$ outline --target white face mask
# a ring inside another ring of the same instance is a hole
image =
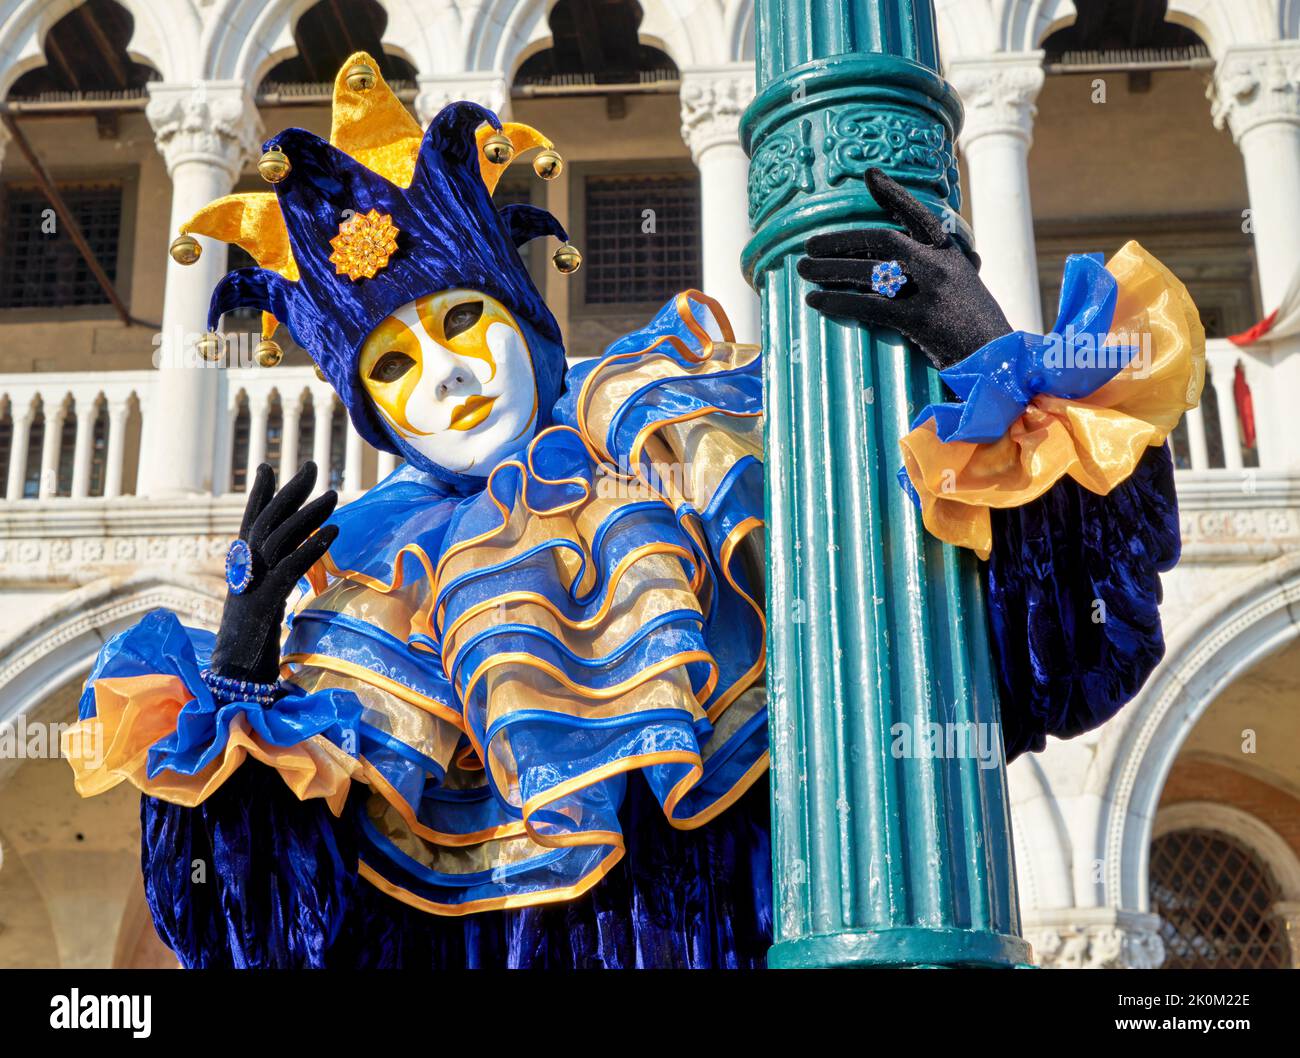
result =
[[[420,298],[399,308],[372,331],[363,345],[358,367],[360,380],[380,414],[405,443],[432,462],[454,472],[485,477],[506,456],[521,449],[532,436],[537,420],[537,390],[530,352],[518,324],[504,305],[480,291],[450,290]]]

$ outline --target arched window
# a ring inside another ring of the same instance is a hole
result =
[[[1239,841],[1215,830],[1191,827],[1168,831],[1153,840],[1150,857],[1151,907],[1161,917],[1161,933],[1166,952],[1163,968],[1211,968],[1218,969],[1290,967],[1288,940],[1274,908],[1282,893],[1270,869],[1255,852]]]
[[[231,478],[229,484],[231,492],[241,493],[247,490],[248,463],[250,440],[250,415],[247,397],[240,393],[233,428]]]

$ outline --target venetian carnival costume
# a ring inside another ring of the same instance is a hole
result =
[[[216,637],[156,610],[102,648],[64,746],[83,796],[129,781],[142,790],[143,870],[157,930],[186,966],[759,966],[770,943],[772,894],[768,835],[761,354],[736,342],[720,305],[690,290],[595,358],[567,368],[560,333],[515,249],[536,236],[568,237],[553,216],[528,205],[495,206],[490,193],[511,157],[536,147],[541,176],[560,165],[549,140],[471,103],[451,104],[422,131],[360,53],[336,80],[331,142],[292,128],[268,141],[262,167],[275,193],[227,196],[201,211],[183,230],[177,255],[198,253],[191,232],[240,244],[259,264],[227,274],[213,293],[209,326],[235,307],[261,308],[267,340],[280,322],[312,356],[365,440],[407,462],[360,498],[335,511],[332,492],[310,502],[312,465],[279,490],[261,467],[227,563],[228,598]],[[988,603],[1008,757],[1096,726],[1130,699],[1162,654],[1158,574],[1178,559],[1178,528],[1166,438],[1203,383],[1203,333],[1182,284],[1133,243],[1109,262],[1071,258],[1053,335],[1013,333],[961,250],[912,197],[874,169],[868,186],[904,229],[824,235],[808,245],[809,309],[900,329],[929,356],[959,400],[923,410],[900,452],[900,477],[933,534],[987,558]]]

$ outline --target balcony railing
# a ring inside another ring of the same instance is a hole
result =
[[[6,500],[112,497],[147,492],[140,484],[148,450],[155,372],[139,371],[0,375],[0,478]],[[356,433],[328,384],[317,378],[311,367],[239,368],[223,372],[221,403],[224,414],[218,425],[212,481],[215,496],[245,491],[248,469],[268,460],[284,478],[310,457],[322,468],[319,487],[333,486],[346,495],[355,495],[395,469],[398,457],[373,450]],[[1258,397],[1269,398],[1269,361],[1245,354],[1228,341],[1209,342],[1207,383],[1201,406],[1188,414],[1173,440],[1180,468],[1186,471],[1237,471],[1254,466],[1270,469],[1268,447],[1246,447],[1238,414],[1236,371],[1241,364],[1247,389]],[[1256,412],[1279,405],[1271,399],[1255,399]]]
[[[143,492],[141,470],[150,442],[155,371],[137,371],[0,375],[0,478],[6,501],[112,498]],[[311,368],[239,368],[223,372],[222,417],[218,425],[212,481],[215,496],[245,490],[248,469],[268,460],[284,478],[310,457],[322,468],[319,489],[331,485],[346,494],[356,494],[397,468],[398,457],[374,450],[356,433],[329,385],[318,379]]]

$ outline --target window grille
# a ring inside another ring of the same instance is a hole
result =
[[[58,217],[44,211],[53,209],[40,189],[10,186],[3,189],[2,234],[5,251],[0,258],[0,308],[60,307],[107,304],[107,297]],[[119,185],[64,185],[59,190],[110,281],[115,281],[122,215],[122,190]]]
[[[1156,839],[1151,846],[1150,875],[1152,909],[1161,917],[1161,933],[1166,952],[1164,968],[1284,968],[1290,965],[1288,944],[1280,921],[1272,909],[1280,897],[1280,890],[1270,871],[1255,853],[1238,841],[1215,831],[1193,828],[1169,832]]]
[[[684,289],[699,286],[701,274],[699,186],[694,174],[651,176],[589,177],[585,185],[585,245],[581,247],[585,260],[585,302],[590,305],[619,305],[663,302]]]

